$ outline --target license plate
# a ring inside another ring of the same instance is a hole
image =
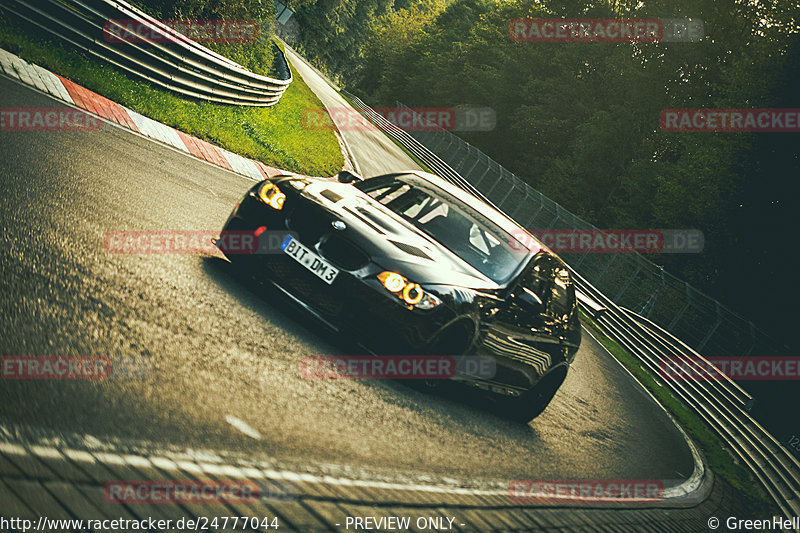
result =
[[[280,248],[287,254],[327,284],[332,284],[339,272],[338,270],[291,236],[287,236]]]

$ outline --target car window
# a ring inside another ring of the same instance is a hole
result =
[[[404,184],[396,183],[389,186],[379,188],[367,193],[376,200],[385,205],[386,205],[409,190],[410,186]]]
[[[463,259],[477,270],[498,283],[504,283],[519,266],[521,261],[526,257],[526,253],[510,246],[508,237],[504,238],[498,228],[490,227],[482,222],[482,218],[468,207],[450,198],[444,192],[440,196],[430,189],[424,189],[398,180],[371,188],[367,186],[363,190],[371,197],[412,224]]]

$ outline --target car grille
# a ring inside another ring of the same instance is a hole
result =
[[[369,256],[357,246],[342,237],[338,235],[330,235],[323,238],[319,245],[319,251],[323,257],[342,269],[352,271],[363,267],[367,265],[369,261]]]
[[[287,256],[285,257],[278,257],[268,263],[268,267],[274,274],[279,285],[319,311],[332,315],[337,315],[343,311],[343,303],[340,298],[334,297],[335,287],[344,281],[338,277],[332,285],[328,285]]]

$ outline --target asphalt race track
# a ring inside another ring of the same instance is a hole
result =
[[[401,149],[387,136],[368,123],[362,128],[357,121],[353,120],[358,114],[343,97],[331,87],[327,81],[305,62],[287,45],[286,54],[294,71],[301,76],[329,111],[348,147],[353,153],[361,171],[365,177],[403,170],[414,170],[422,168]]]
[[[191,449],[211,449],[269,459],[310,472],[329,464],[369,470],[396,479],[458,480],[473,486],[522,478],[611,478],[681,480],[692,474],[693,462],[684,439],[661,410],[587,334],[565,384],[545,413],[528,426],[517,425],[443,395],[422,392],[398,382],[302,379],[299,360],[308,355],[348,353],[348,342],[322,331],[318,324],[269,290],[251,290],[219,255],[138,255],[106,253],[102,238],[107,231],[140,229],[210,230],[219,228],[251,181],[106,123],[100,130],[85,132],[4,132],[0,134],[0,173],[3,177],[0,303],[2,355],[107,355],[113,359],[135,359],[143,372],[133,378],[83,381],[4,380],[0,389],[0,421],[22,438],[87,435],[123,446],[132,442]],[[62,105],[3,77],[0,81],[3,107]],[[232,426],[232,419],[243,422],[258,433]]]

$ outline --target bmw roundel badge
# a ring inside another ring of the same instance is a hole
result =
[[[339,220],[334,220],[332,223],[332,227],[336,230],[341,231],[345,230],[347,226],[346,225],[343,221]]]

